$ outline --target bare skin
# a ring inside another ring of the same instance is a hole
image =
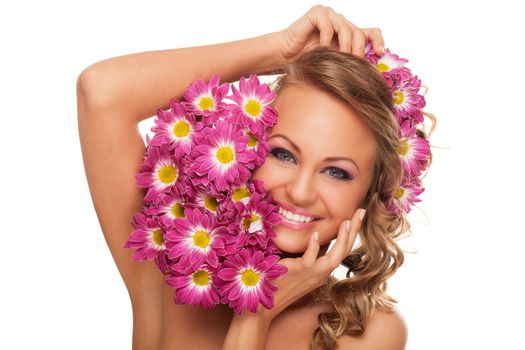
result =
[[[284,31],[266,34],[258,37],[214,45],[139,53],[105,60],[88,67],[79,77],[77,85],[78,125],[86,174],[93,202],[105,239],[129,293],[133,310],[133,349],[222,349],[226,338],[242,342],[247,333],[252,338],[257,334],[265,334],[261,341],[257,340],[257,348],[277,349],[282,348],[307,348],[307,341],[317,325],[317,314],[328,309],[327,305],[316,305],[306,302],[307,298],[296,299],[278,314],[273,315],[267,324],[261,324],[258,319],[237,319],[226,305],[207,310],[173,303],[173,288],[165,284],[164,277],[152,262],[132,262],[133,250],[122,248],[132,228],[130,223],[133,214],[141,209],[145,192],[136,186],[134,176],[138,171],[146,147],[137,127],[139,122],[155,114],[160,105],[166,107],[170,97],[180,98],[188,84],[198,78],[207,80],[214,74],[219,73],[222,81],[232,82],[251,73],[261,74],[278,71],[282,64],[309,48],[320,46],[339,45],[341,49],[361,55],[366,35],[372,39],[378,53],[383,42],[379,30],[359,29],[329,8],[315,5],[310,11]],[[377,334],[387,334],[389,329],[399,329],[388,339],[389,345],[403,342],[403,324],[400,315],[377,312],[369,324],[379,326],[367,328],[367,336],[360,339],[341,338],[341,346],[368,345],[364,349],[377,348]],[[311,259],[325,255],[329,243],[323,241]],[[331,40],[334,33],[339,33],[339,42]],[[344,240],[348,246],[351,239],[348,235]],[[326,30],[329,23],[332,32]]]

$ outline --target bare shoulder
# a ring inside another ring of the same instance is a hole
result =
[[[353,349],[358,348],[362,350],[401,350],[405,349],[407,341],[408,329],[407,325],[400,312],[396,309],[391,312],[376,309],[368,323],[364,334],[360,336],[352,336],[344,335],[337,340],[337,350]]]

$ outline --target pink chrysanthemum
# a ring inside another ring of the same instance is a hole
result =
[[[222,121],[218,121],[215,128],[205,128],[200,135],[196,135],[198,144],[191,153],[193,164],[189,167],[194,184],[201,184],[207,187],[209,183],[218,191],[222,191],[233,185],[239,185],[249,179],[251,174],[249,169],[253,169],[255,156],[251,151],[246,150],[246,145],[249,140],[236,126]]]
[[[185,154],[190,154],[192,147],[195,133],[202,129],[203,124],[199,122],[194,122],[188,117],[185,106],[178,102],[175,98],[170,101],[170,110],[165,111],[161,109],[157,112],[157,118],[155,120],[155,125],[151,130],[156,133],[151,141],[151,145],[158,146],[162,144],[168,144],[170,151],[174,149],[176,158],[179,159]]]
[[[135,176],[138,187],[149,188],[143,200],[147,202],[153,201],[158,202],[160,193],[165,193],[171,188],[175,186],[178,192],[183,194],[185,190],[184,181],[184,173],[181,164],[169,150],[168,146],[164,145],[157,147],[150,145],[147,151],[147,157],[142,164],[140,173]]]
[[[176,219],[173,223],[174,228],[168,231],[165,236],[167,241],[168,257],[172,259],[180,258],[180,264],[185,267],[194,266],[199,266],[205,262],[209,264],[212,268],[217,268],[219,264],[218,256],[216,250],[220,248],[224,248],[224,243],[220,236],[220,230],[213,215],[202,211],[198,208],[186,208],[186,217],[183,219]]]
[[[261,196],[265,196],[266,194],[263,182],[256,179],[254,179],[249,182],[245,184],[238,186],[233,186],[231,190],[229,190],[227,195],[225,199],[223,200],[224,204],[222,214],[230,219],[239,218],[244,212],[245,207],[250,201],[252,194],[257,193]]]
[[[389,49],[386,49],[383,55],[379,57],[374,53],[373,48],[371,52],[367,57],[369,57],[372,64],[374,64],[375,68],[382,73],[388,73],[394,70],[401,69],[401,70],[406,69],[405,65],[408,61],[407,59],[401,58],[398,55],[391,53]]]
[[[158,220],[166,227],[172,226],[175,219],[184,218],[185,216],[185,210],[193,200],[193,197],[189,196],[188,193],[182,194],[177,193],[176,189],[172,189],[166,193],[161,194],[159,197],[159,203],[145,208],[144,211],[147,215],[153,216],[154,215],[158,216]]]
[[[207,308],[211,308],[220,303],[220,298],[217,284],[221,283],[217,278],[215,273],[208,266],[204,265],[197,268],[182,270],[174,274],[166,280],[167,284],[175,288],[175,293],[174,302],[177,304],[189,304],[195,306]]]
[[[235,235],[235,245],[238,249],[246,245],[257,245],[262,249],[266,248],[268,240],[275,237],[276,234],[271,227],[278,224],[281,220],[277,212],[277,207],[269,202],[263,197],[256,193],[253,193],[242,215],[242,219],[240,223],[230,224],[228,228],[229,233]]]
[[[256,167],[261,166],[264,162],[266,156],[269,152],[270,148],[267,141],[269,136],[265,133],[262,133],[262,135],[256,135],[251,132],[247,128],[243,128],[244,135],[248,136],[249,140],[246,146],[249,151],[253,152],[255,156],[254,165]]]
[[[423,116],[420,111],[426,104],[423,96],[418,93],[422,82],[415,76],[409,75],[399,72],[394,72],[386,79],[393,84],[391,87],[393,92],[394,110],[396,118],[400,124],[407,119],[412,119],[411,124],[414,125],[421,123],[423,120]]]
[[[275,264],[279,260],[279,256],[273,255],[265,257],[261,251],[256,251],[252,256],[246,249],[242,249],[239,254],[229,256],[225,261],[222,268],[218,273],[218,277],[227,283],[221,288],[223,297],[221,302],[229,304],[237,314],[241,314],[242,310],[246,308],[255,314],[260,302],[267,310],[274,307],[273,293],[277,288],[268,282],[288,272],[284,265]]]
[[[271,128],[277,121],[277,112],[271,105],[276,96],[275,92],[271,91],[267,84],[260,84],[258,77],[254,74],[250,74],[248,81],[243,77],[240,78],[238,91],[233,84],[231,87],[234,94],[226,97],[236,102],[238,104],[231,107],[232,122],[240,123],[248,127],[251,132],[258,137],[265,133],[265,127]]]
[[[225,117],[229,115],[229,105],[221,101],[229,91],[229,83],[225,82],[219,86],[220,76],[216,74],[211,77],[209,83],[207,83],[201,79],[199,79],[192,83],[184,93],[184,104],[189,112],[197,116],[205,116],[202,120],[206,126],[210,126],[222,117]],[[197,122],[200,118],[196,118]]]
[[[417,136],[416,133],[416,127],[411,127],[411,122],[407,120],[402,123],[400,130],[400,144],[396,149],[397,152],[402,162],[404,172],[410,176],[416,176],[420,174],[423,165],[425,165],[430,153],[430,146],[428,140]]]
[[[413,178],[405,178],[398,189],[395,192],[388,200],[387,205],[387,209],[394,213],[399,214],[402,212],[409,213],[413,204],[421,201],[417,196],[425,190],[421,186],[421,182],[419,178],[415,177]]]
[[[135,229],[129,236],[124,246],[126,248],[137,248],[133,256],[134,261],[152,260],[158,256],[161,251],[166,250],[165,238],[165,234],[160,224],[156,221],[148,217],[140,211],[134,215],[132,224]]]

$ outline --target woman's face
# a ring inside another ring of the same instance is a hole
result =
[[[326,250],[330,241],[336,238],[339,226],[342,221],[350,218],[364,199],[372,179],[376,152],[376,143],[372,133],[356,113],[348,106],[325,92],[303,83],[284,87],[279,94],[279,98],[273,106],[277,110],[279,118],[269,135],[268,143],[271,150],[262,166],[254,171],[252,179],[262,180],[266,191],[270,193],[275,201],[292,212],[302,212],[319,219],[311,222],[307,225],[288,221],[281,215],[281,223],[273,227],[277,235],[273,240],[282,251],[290,253],[301,253],[306,250],[311,232],[318,231],[320,244]],[[335,160],[329,158],[344,158],[353,160],[339,159]]]

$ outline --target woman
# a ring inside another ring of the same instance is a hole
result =
[[[364,57],[365,37],[370,39],[377,54],[382,54],[383,40],[379,29],[360,29],[329,7],[316,5],[285,30],[243,40],[213,45],[134,54],[101,61],[87,68],[78,79],[78,122],[84,162],[93,202],[107,242],[130,295],[133,311],[133,349],[306,349],[312,346],[317,349],[404,349],[406,341],[406,325],[392,306],[393,300],[384,293],[385,282],[403,262],[403,255],[393,239],[409,227],[402,216],[387,215],[380,203],[379,193],[394,189],[401,175],[401,165],[394,150],[398,142],[396,125],[392,115],[392,96],[380,74],[361,60],[347,54]],[[280,289],[274,294],[275,306],[271,311],[260,307],[257,313],[244,312],[239,317],[226,304],[210,309],[174,304],[172,290],[152,262],[133,263],[131,250],[122,248],[132,228],[130,222],[132,215],[141,209],[145,192],[136,186],[134,176],[138,171],[145,149],[136,124],[156,113],[157,109],[175,96],[180,100],[185,88],[198,77],[206,80],[218,73],[223,81],[233,82],[251,74],[284,73],[278,84],[278,98],[273,102],[280,118],[270,134],[269,145],[273,149],[264,164],[253,173],[252,177],[264,181],[265,188],[282,208],[283,222],[275,227],[277,237],[273,240],[286,256],[279,262],[287,266],[289,273],[273,282]],[[362,112],[358,98],[352,104],[350,91],[334,94],[338,82],[330,86],[318,78],[326,73],[336,80],[355,86],[376,103],[375,108]],[[342,262],[354,269],[355,276],[338,282],[329,274]],[[285,218],[290,212],[317,219],[306,226]],[[351,250],[357,234],[361,229],[361,247]],[[345,160],[323,160],[335,156],[349,158]],[[328,252],[327,247],[334,238],[336,242]],[[351,219],[350,227],[345,227],[345,219]],[[360,81],[359,73],[370,77]]]

